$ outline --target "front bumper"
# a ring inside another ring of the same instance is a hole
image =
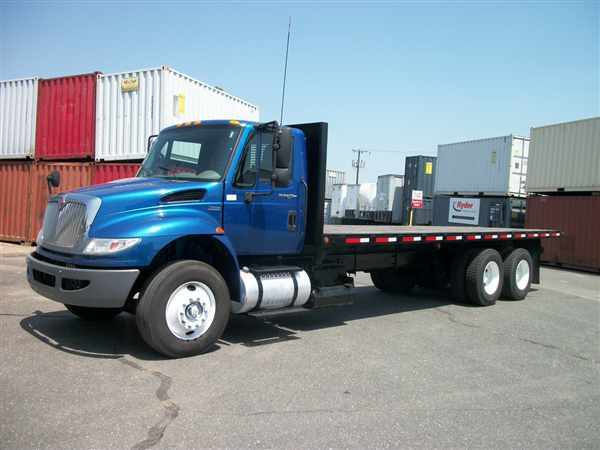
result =
[[[123,307],[138,276],[140,271],[136,269],[116,270],[71,268],[53,264],[37,259],[30,254],[27,258],[27,279],[32,289],[39,294],[52,300],[65,304],[87,307],[110,308],[116,308]]]

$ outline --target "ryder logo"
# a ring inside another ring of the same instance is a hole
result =
[[[474,208],[474,203],[472,202],[460,200],[456,201],[456,200],[452,202],[452,208],[457,212],[461,212],[472,211]]]

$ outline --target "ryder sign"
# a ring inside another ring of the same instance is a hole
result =
[[[476,198],[451,198],[450,200],[448,220],[449,223],[456,223],[474,225],[478,225],[479,221],[480,199]]]

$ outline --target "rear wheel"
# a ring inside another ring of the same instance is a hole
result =
[[[382,270],[371,271],[370,273],[371,279],[375,287],[385,292],[394,293],[409,293],[414,288],[416,281],[414,274],[409,272],[405,272],[393,269],[380,269]]]
[[[228,288],[220,273],[205,263],[190,260],[171,263],[155,275],[147,286],[137,308],[136,319],[139,332],[146,343],[161,354],[171,357],[178,357],[196,355],[208,351],[221,336],[229,319],[231,304]]]
[[[476,305],[487,306],[493,305],[500,296],[503,285],[503,262],[501,256],[496,250],[488,248],[480,251],[468,264],[466,269],[465,282],[466,291],[468,299]]]
[[[502,293],[502,297],[511,300],[523,300],[527,295],[531,285],[531,277],[533,265],[533,261],[529,252],[521,247],[512,251],[504,260],[504,285]]]
[[[465,281],[466,269],[468,264],[477,253],[480,250],[469,250],[467,251],[456,254],[452,260],[450,279],[451,296],[453,300],[460,302],[467,302],[469,301],[466,294]]]
[[[65,306],[69,311],[77,316],[82,319],[88,321],[94,321],[109,320],[113,318],[119,314],[123,311],[121,308],[101,308],[85,307],[65,304]]]

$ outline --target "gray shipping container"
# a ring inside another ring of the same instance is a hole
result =
[[[377,190],[375,202],[375,210],[380,211],[391,211],[393,207],[395,191],[397,187],[403,187],[404,175],[389,174],[377,176]]]
[[[526,197],[525,188],[529,143],[529,139],[512,135],[447,144],[438,145],[437,173],[435,179],[435,194],[457,195],[517,196]]]
[[[433,225],[442,226],[466,226],[520,228],[524,228],[526,202],[525,198],[506,197],[488,197],[482,196],[474,197],[445,196],[441,195],[434,198],[433,217]]]
[[[573,192],[591,192],[600,191],[600,117],[540,127],[531,128],[531,142],[527,183],[527,191],[533,193],[542,193],[562,191]]]
[[[346,175],[345,171],[327,169],[326,174],[325,199],[332,199],[333,193],[333,185],[338,184],[345,184]]]

